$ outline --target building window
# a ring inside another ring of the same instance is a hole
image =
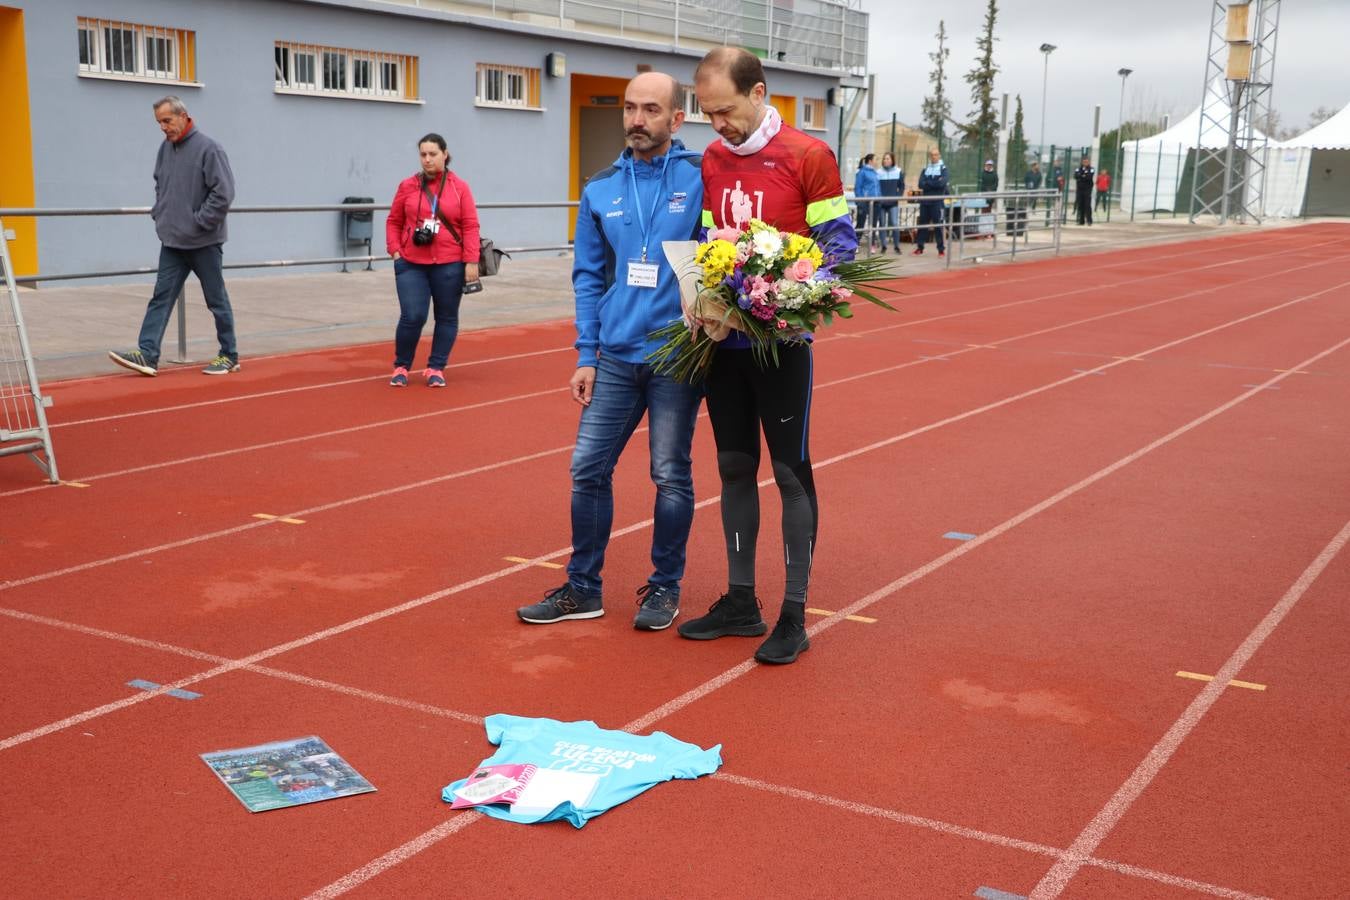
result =
[[[393,100],[417,101],[416,90],[417,57],[372,51],[345,49],[277,41],[274,50],[275,89],[279,92],[313,94],[321,96]]]
[[[515,108],[540,109],[540,89],[541,69],[481,63],[477,65],[477,83],[475,101],[476,105]]]
[[[195,75],[195,33],[183,30],[81,17],[77,21],[79,74],[91,76],[111,76],[160,81],[191,82]]]
[[[703,113],[696,97],[693,85],[683,84],[679,86],[683,97],[683,105],[686,121],[708,123],[708,118]]]
[[[802,120],[804,129],[817,130],[826,130],[825,99],[813,99],[807,98],[802,100]]]

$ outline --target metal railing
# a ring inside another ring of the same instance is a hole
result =
[[[6,217],[28,217],[149,216],[151,207],[72,207],[68,208],[0,208],[0,229]],[[339,204],[233,206],[229,211],[229,215],[288,213],[337,212],[344,214],[387,212],[391,204]],[[283,268],[320,265],[346,265],[354,263],[370,263],[388,259],[387,254],[369,253],[359,256],[258,260],[223,264],[226,270]],[[107,278],[158,274],[157,266],[58,273],[42,273],[13,277],[14,284],[34,285],[39,283],[94,278]],[[477,210],[514,209],[576,208],[579,201],[503,201],[476,203]],[[188,362],[185,292],[180,291],[176,303],[177,339],[177,363]],[[572,250],[572,243],[498,248],[510,254]]]
[[[1031,191],[979,192],[934,196],[878,197],[852,198],[852,203],[869,205],[868,225],[859,229],[859,253],[870,254],[872,247],[894,245],[907,233],[917,234],[919,227],[941,230],[947,248],[946,265],[949,269],[954,262],[1050,251],[1056,256],[1060,252],[1063,217],[1063,199],[1060,191],[1049,189]],[[943,204],[943,223],[936,225],[918,225],[920,203],[939,202]],[[876,222],[876,215],[885,213],[888,204],[896,208],[896,224]]]

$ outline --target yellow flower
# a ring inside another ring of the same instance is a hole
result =
[[[705,285],[719,282],[734,270],[736,255],[736,245],[724,240],[716,239],[699,246],[694,259],[703,269]]]

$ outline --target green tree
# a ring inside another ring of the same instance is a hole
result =
[[[1010,181],[1018,178],[1022,175],[1027,163],[1028,148],[1024,130],[1024,118],[1022,98],[1019,93],[1016,97],[1016,110],[1008,145],[1008,162],[1007,171]]]
[[[981,148],[987,155],[996,145],[998,122],[994,107],[994,81],[999,68],[993,60],[995,38],[994,29],[998,13],[997,0],[988,0],[983,32],[977,40],[978,53],[975,67],[965,76],[965,80],[971,87],[971,98],[974,108],[971,113],[969,122],[963,129],[963,144],[968,147]]]
[[[936,52],[928,54],[935,65],[929,79],[933,87],[933,94],[924,98],[922,105],[922,125],[924,130],[936,137],[941,149],[944,143],[945,122],[951,118],[951,102],[945,92],[945,65],[951,51],[946,46],[945,21],[940,20],[937,36],[938,48]]]

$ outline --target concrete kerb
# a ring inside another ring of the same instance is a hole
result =
[[[399,315],[391,267],[387,264],[370,271],[254,275],[237,271],[226,273],[242,361],[260,355],[370,343],[372,375],[383,370],[391,357],[393,332]],[[19,292],[40,379],[47,381],[120,372],[107,358],[106,351],[132,349],[151,288],[148,282],[90,286],[58,282]],[[461,330],[467,331],[572,318],[571,254],[506,261],[500,275],[484,280],[484,291],[465,297],[461,310]],[[1143,222],[1116,222],[1080,228],[1071,222],[1063,229],[1062,254],[1076,254],[1153,245],[1252,232],[1252,226],[1191,225],[1182,217]],[[199,365],[217,352],[213,323],[194,278],[189,278],[187,290],[188,347],[191,365]],[[933,252],[915,258],[904,244],[899,268],[903,277],[943,270],[946,263]],[[160,368],[173,368],[176,351],[176,320],[171,320],[164,344]],[[1264,224],[1262,229],[1304,224],[1303,220],[1281,220]],[[1018,257],[1017,263],[1050,258],[1041,252]],[[980,265],[1009,264],[1008,257],[993,257]],[[968,241],[967,254],[977,255]],[[1039,234],[1032,241],[1049,239]]]

